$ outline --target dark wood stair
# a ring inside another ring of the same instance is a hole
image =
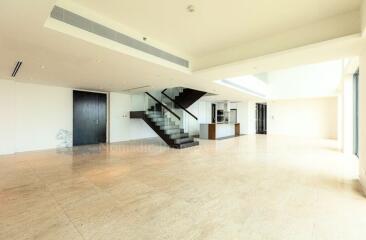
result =
[[[190,137],[188,133],[185,133],[183,129],[180,129],[178,125],[175,124],[172,120],[165,116],[162,112],[158,111],[134,111],[130,113],[130,118],[137,119],[143,119],[159,136],[163,141],[167,143],[170,147],[180,149],[186,148],[199,145],[199,142],[195,141],[193,137]]]
[[[182,92],[178,93],[180,94],[174,98],[174,101],[179,104],[179,107],[188,108],[190,106],[207,93],[205,92],[188,88],[184,88]],[[176,106],[177,107],[178,109],[178,106]]]

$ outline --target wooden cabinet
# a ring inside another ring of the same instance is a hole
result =
[[[240,125],[241,124],[237,123],[235,125],[235,136],[240,136]]]

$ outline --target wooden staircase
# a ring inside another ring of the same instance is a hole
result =
[[[142,119],[158,134],[160,138],[164,140],[170,147],[180,149],[186,148],[199,145],[199,142],[195,141],[193,137],[190,137],[188,133],[185,133],[183,129],[182,129],[172,120],[168,117],[164,115],[161,111],[150,110],[148,111],[140,111],[130,112],[130,118],[135,119]]]

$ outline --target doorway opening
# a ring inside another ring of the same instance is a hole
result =
[[[212,104],[211,107],[211,119],[212,117],[211,122],[212,123],[216,123],[216,104]]]
[[[256,106],[256,133],[259,134],[267,134],[267,104],[265,103],[257,103]]]

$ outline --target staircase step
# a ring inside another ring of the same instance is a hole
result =
[[[157,113],[148,113],[147,115],[150,117],[161,117],[164,116],[160,113],[161,114]]]
[[[179,133],[175,134],[170,134],[170,139],[174,139],[185,138],[189,136],[189,134],[187,133]]]
[[[163,112],[150,110],[146,112],[148,113],[146,114],[151,115],[162,115],[162,113]]]
[[[175,123],[173,121],[169,120],[166,120],[162,121],[154,122],[156,125],[160,127],[161,126],[174,125]]]
[[[163,118],[166,117],[162,114],[148,114],[148,117],[153,118]]]
[[[199,144],[199,142],[195,141],[190,142],[181,144],[177,144],[173,147],[181,149],[191,147],[200,145]]]
[[[155,122],[159,122],[167,120],[163,117],[161,116],[157,117],[150,117],[150,119],[151,119]]]
[[[165,133],[169,135],[172,134],[177,134],[181,132],[181,129],[177,128],[175,129],[169,129],[165,130]]]
[[[179,138],[174,140],[175,144],[181,144],[185,143],[192,142],[194,141],[193,137],[186,137],[184,138]]]
[[[175,125],[171,124],[173,125],[166,125],[160,126],[161,131],[162,130],[175,129],[179,128],[179,126]]]

